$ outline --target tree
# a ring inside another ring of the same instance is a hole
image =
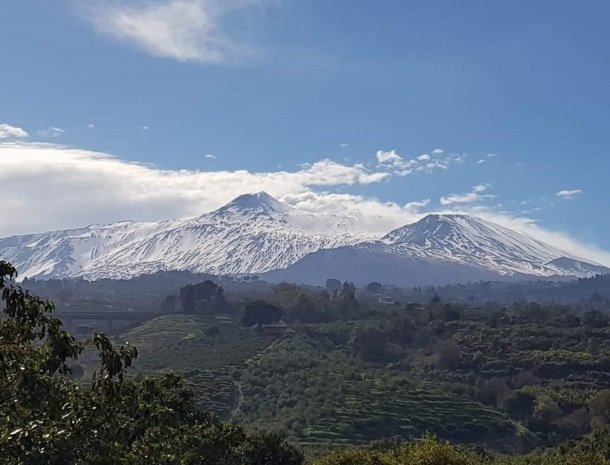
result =
[[[508,395],[502,401],[502,407],[509,415],[525,420],[532,416],[536,399],[535,395],[520,391],[515,391]]]
[[[557,402],[545,395],[540,395],[536,400],[534,405],[533,416],[534,419],[543,424],[548,425],[550,424],[560,416],[561,412],[560,408]]]
[[[499,377],[495,377],[488,380],[482,378],[478,378],[475,383],[475,389],[474,396],[476,400],[489,405],[497,405],[508,393],[509,389],[504,379]]]
[[[180,311],[181,303],[179,297],[175,295],[170,295],[165,298],[161,304],[161,313],[176,313]]]
[[[366,287],[366,292],[374,295],[383,293],[384,288],[382,284],[378,282],[370,282]]]
[[[257,300],[247,304],[244,309],[244,314],[241,321],[246,326],[254,326],[256,325],[260,326],[266,324],[271,324],[278,321],[283,317],[284,313],[279,307],[261,300]]]
[[[610,425],[610,389],[600,391],[590,399],[588,405],[591,416],[591,425],[593,429],[602,429]]]
[[[609,321],[608,316],[599,311],[595,310],[591,310],[585,313],[584,313],[581,319],[583,325],[594,328],[599,328],[608,326]]]
[[[213,337],[211,338],[217,337],[220,333],[220,328],[219,330],[218,326],[211,326],[211,327],[205,330],[204,334],[209,337]]]
[[[384,332],[380,328],[366,326],[355,328],[352,332],[350,340],[348,344],[353,354],[366,361],[373,362],[382,362],[386,360],[386,346],[387,344]]]
[[[342,286],[340,307],[340,311],[342,315],[347,316],[353,316],[353,312],[357,311],[359,307],[359,303],[356,297],[356,289],[354,285],[355,284],[345,281]]]
[[[65,331],[60,320],[53,316],[53,305],[34,296],[14,285],[15,268],[0,260],[0,287],[5,318],[0,320],[0,462],[4,465],[107,465],[172,465],[301,465],[303,461],[301,453],[289,446],[278,435],[248,434],[237,426],[226,424],[195,408],[191,393],[181,378],[172,373],[145,377],[139,381],[126,378],[126,372],[138,354],[134,347],[127,346],[115,348],[104,334],[96,334],[91,341],[81,342]],[[100,364],[89,383],[76,384],[69,375],[71,364],[75,362],[85,347],[97,349]]]
[[[325,283],[325,287],[329,292],[333,293],[337,293],[341,290],[342,286],[341,282],[337,279],[332,278],[328,278]]]
[[[445,321],[457,321],[461,319],[461,315],[459,311],[450,304],[445,304],[444,306],[440,306],[434,309],[433,310],[433,317],[440,320]]]
[[[304,323],[313,323],[326,322],[330,320],[332,316],[328,308],[327,309],[319,297],[314,300],[315,297],[307,294],[303,292],[299,292],[293,302],[286,309],[289,321],[296,321]]]
[[[183,311],[187,313],[214,313],[226,311],[228,308],[228,304],[225,298],[223,288],[210,280],[205,280],[204,282],[193,285],[188,285],[180,289],[180,300]]]
[[[438,343],[435,348],[437,366],[442,369],[454,369],[458,367],[461,361],[461,350],[458,344],[453,339],[449,339]]]

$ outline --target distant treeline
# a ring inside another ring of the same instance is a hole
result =
[[[165,301],[170,295],[179,296],[182,288],[207,281],[215,283],[231,296],[230,300],[262,298],[276,288],[278,284],[262,281],[256,276],[232,277],[219,277],[203,274],[194,274],[189,272],[171,271],[142,276],[127,280],[101,280],[92,282],[75,279],[32,280],[24,279],[23,286],[42,296],[54,300],[60,309],[66,305],[78,305],[79,309],[130,308],[135,310],[156,312],[173,304]],[[389,304],[394,301],[426,303],[436,295],[446,302],[460,303],[488,308],[520,302],[552,303],[587,309],[593,308],[601,310],[610,310],[610,274],[591,278],[565,281],[496,282],[486,281],[437,287],[424,285],[411,288],[402,288],[375,282],[354,290],[359,295],[374,296]],[[340,291],[344,283],[331,277],[324,287],[298,286],[308,292],[315,289],[331,293]],[[174,310],[181,310],[174,304]]]

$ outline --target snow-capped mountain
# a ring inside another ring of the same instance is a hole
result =
[[[80,276],[90,279],[113,278],[126,278],[162,270],[186,270],[216,274],[259,273],[288,266],[309,253],[319,250],[364,241],[366,237],[348,233],[351,218],[328,215],[316,215],[295,209],[264,193],[242,195],[220,209],[194,218],[145,223],[123,222],[103,226],[95,225],[84,228],[0,239],[0,257],[13,263],[23,276],[43,278]]]
[[[266,278],[318,283],[330,276],[362,283],[375,280],[395,284],[437,284],[484,279],[507,279],[562,276],[581,277],[610,272],[609,268],[581,259],[529,236],[481,219],[464,215],[429,215],[416,223],[399,228],[378,239],[352,233],[355,219],[345,216],[315,214],[296,209],[263,193],[243,195],[217,210],[197,217],[159,222],[120,222],[108,225],[12,237],[0,239],[0,258],[12,262],[24,277],[83,277],[87,279],[124,278],[165,270],[186,270],[220,275],[266,273]]]
[[[561,266],[554,266],[551,262],[560,258],[575,259],[569,253],[551,246],[530,236],[472,216],[454,214],[444,215],[432,214],[413,224],[399,228],[389,233],[381,239],[380,243],[396,248],[397,253],[404,254],[414,257],[441,260],[485,269],[500,275],[510,275],[521,274],[539,276],[550,276],[563,274]]]
[[[98,259],[110,252],[133,241],[167,227],[173,222],[147,223],[138,223],[127,221],[123,221],[107,225],[91,225],[84,228],[54,231],[46,233],[15,236],[0,239],[0,258],[11,262],[18,270],[21,277],[39,277],[43,278],[75,276],[87,269]]]
[[[588,262],[527,235],[481,219],[465,215],[446,215],[432,214],[415,223],[396,229],[379,240],[315,252],[303,258],[286,269],[270,273],[267,278],[306,282],[322,282],[325,277],[337,277],[360,283],[370,282],[374,280],[402,285],[423,284],[444,284],[485,279],[524,279],[565,276],[574,277],[584,277],[610,272],[610,270],[598,264]]]

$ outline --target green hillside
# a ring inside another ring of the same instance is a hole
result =
[[[222,418],[254,427],[284,432],[301,444],[316,447],[341,444],[362,444],[390,437],[415,438],[430,432],[444,439],[468,443],[505,443],[520,448],[536,442],[534,438],[499,411],[432,383],[409,376],[401,370],[386,369],[351,356],[346,345],[335,345],[325,336],[336,329],[336,325],[295,326],[268,334],[242,328],[225,320],[223,325],[212,318],[178,315],[160,317],[147,322],[123,337],[138,348],[140,354],[135,367],[143,371],[171,369],[180,371],[191,382],[201,406]],[[351,324],[346,324],[341,330],[351,331]]]

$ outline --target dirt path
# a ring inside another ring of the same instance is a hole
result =
[[[232,422],[239,411],[243,402],[244,398],[243,393],[241,381],[237,381],[236,380],[235,385],[237,389],[238,396],[236,404],[233,410],[229,419],[230,422]]]

